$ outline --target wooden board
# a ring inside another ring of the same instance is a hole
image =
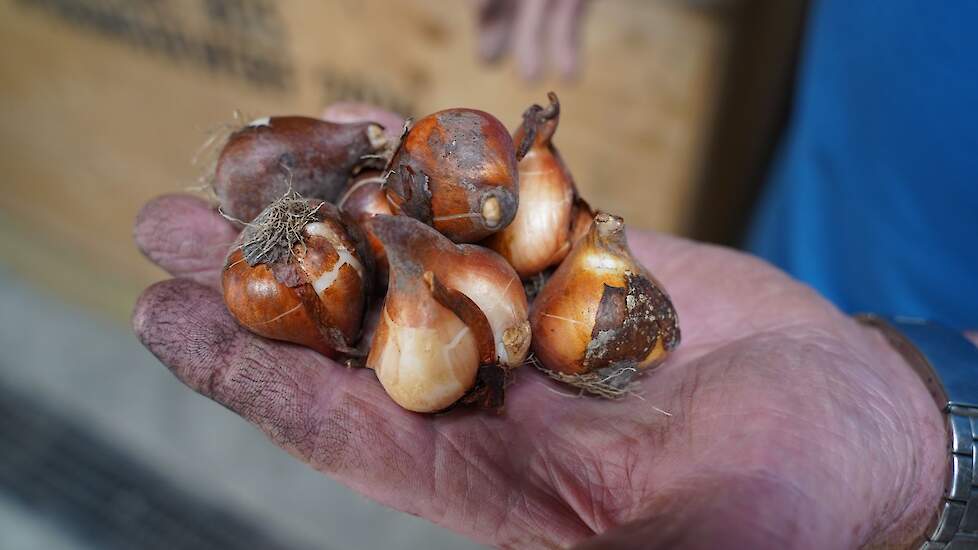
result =
[[[0,245],[4,264],[41,285],[119,320],[127,318],[136,294],[148,283],[164,276],[141,257],[131,242],[131,223],[139,207],[152,196],[194,187],[199,171],[189,162],[210,130],[229,121],[235,108],[255,117],[270,114],[316,114],[329,101],[364,98],[417,115],[452,106],[470,106],[490,111],[512,127],[528,104],[544,101],[547,90],[557,91],[565,108],[557,141],[584,195],[595,206],[619,213],[632,225],[682,233],[687,226],[692,192],[716,98],[719,51],[725,31],[722,18],[672,2],[623,1],[593,2],[584,32],[585,54],[582,76],[575,84],[548,78],[528,85],[517,77],[512,61],[490,68],[475,61],[474,17],[469,2],[352,0],[272,2],[268,0],[162,0],[150,3],[100,0],[9,0],[0,2],[0,161],[5,170],[0,198]]]

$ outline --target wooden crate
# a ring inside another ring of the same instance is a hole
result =
[[[356,0],[274,2],[270,0],[163,0],[151,3],[116,0],[12,0],[0,2],[0,161],[5,170],[0,203],[0,242],[3,263],[19,275],[119,321],[127,318],[136,295],[147,284],[165,276],[142,258],[131,242],[131,223],[140,206],[152,196],[194,187],[199,170],[189,162],[210,130],[229,121],[235,108],[254,116],[297,113],[315,115],[328,101],[363,98],[419,116],[451,105],[487,109],[513,128],[527,104],[544,101],[547,90],[557,91],[565,108],[557,141],[583,193],[594,206],[622,214],[631,225],[682,233],[688,226],[691,198],[717,96],[718,65],[726,31],[723,17],[675,2],[637,0],[594,2],[584,32],[585,55],[581,79],[571,84],[551,78],[528,84],[517,78],[512,61],[490,68],[475,61],[474,17],[469,2]]]

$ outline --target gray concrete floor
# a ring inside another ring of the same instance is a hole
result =
[[[307,548],[338,549],[361,548],[407,549],[476,548],[474,544],[425,521],[374,504],[302,464],[269,443],[261,433],[220,406],[187,390],[139,344],[129,331],[62,304],[11,276],[0,267],[0,377],[5,383],[60,410],[189,491],[228,508],[285,540]],[[40,548],[53,549],[86,548],[60,527],[36,518],[0,493],[0,548]]]

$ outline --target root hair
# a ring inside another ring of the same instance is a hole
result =
[[[620,399],[630,395],[640,397],[640,384],[632,380],[638,372],[634,367],[609,367],[595,372],[580,374],[566,374],[550,370],[543,366],[536,357],[531,356],[525,361],[551,378],[579,389],[581,393],[585,393],[608,399]]]
[[[288,258],[292,253],[294,245],[304,243],[301,230],[308,224],[318,220],[316,213],[325,204],[322,200],[316,204],[304,198],[294,191],[290,185],[285,194],[271,204],[252,222],[245,224],[241,247],[244,260],[251,266],[261,263],[269,264]]]
[[[187,188],[188,191],[205,193],[212,201],[217,202],[217,197],[213,188],[213,183],[219,157],[230,136],[247,125],[247,117],[240,110],[234,109],[231,121],[223,122],[205,130],[205,138],[191,159],[191,163],[198,173],[196,184]]]

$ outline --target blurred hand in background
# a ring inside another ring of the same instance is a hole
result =
[[[545,72],[545,64],[549,63],[563,78],[575,77],[579,66],[580,30],[588,0],[475,0],[477,11],[478,39],[478,55],[485,60],[493,63],[509,55],[514,56],[520,74],[528,79],[535,79]]]

